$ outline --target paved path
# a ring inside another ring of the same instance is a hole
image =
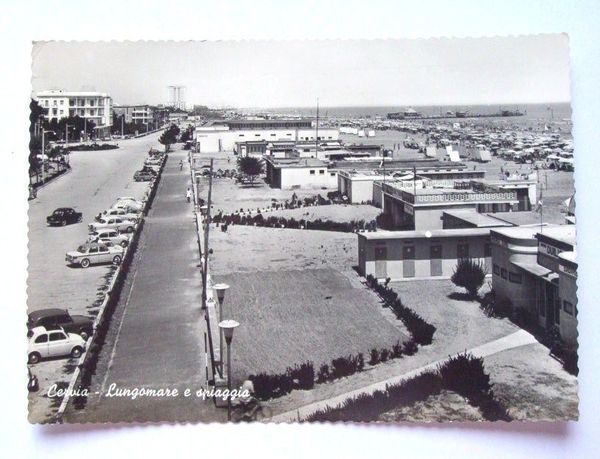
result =
[[[223,410],[216,410],[212,403],[193,397],[183,397],[185,388],[195,391],[206,386],[203,337],[204,325],[200,302],[201,280],[192,204],[186,203],[185,192],[189,184],[189,169],[184,150],[169,153],[155,201],[145,223],[137,254],[117,309],[124,309],[112,320],[110,334],[102,351],[98,374],[93,381],[91,390],[93,394],[83,412],[65,417],[70,421],[135,421],[139,422],[220,420],[227,415]],[[112,383],[121,388],[176,388],[181,392],[178,398],[141,398],[135,399],[106,397]],[[180,159],[186,164],[182,172],[178,169]]]
[[[421,367],[393,377],[328,399],[305,405],[297,409],[274,416],[270,419],[274,422],[292,422],[305,418],[318,410],[322,410],[328,406],[336,407],[345,401],[356,397],[361,394],[369,394],[378,391],[384,391],[387,385],[397,384],[401,382],[415,377],[423,372],[436,369],[436,367],[448,359],[442,359]],[[498,353],[506,350],[538,342],[531,334],[523,330],[520,330],[510,335],[468,350],[471,353],[476,357],[484,357]]]

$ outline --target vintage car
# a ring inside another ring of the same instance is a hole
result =
[[[121,208],[125,208],[132,209],[136,211],[140,211],[143,210],[144,203],[141,201],[134,198],[128,197],[119,197],[110,208],[114,209]]]
[[[87,242],[96,242],[104,244],[110,246],[118,245],[124,248],[129,245],[129,238],[127,235],[119,233],[116,229],[106,229],[104,230],[100,230],[93,233],[88,238]]]
[[[110,263],[119,264],[123,257],[123,248],[120,246],[110,246],[100,243],[86,243],[78,247],[77,251],[66,252],[65,259],[70,265],[79,265],[83,268],[88,268],[91,264]]]
[[[68,333],[74,333],[79,334],[85,341],[92,334],[94,320],[88,317],[81,315],[70,315],[67,309],[50,308],[31,312],[28,316],[28,337],[32,336],[32,330],[36,327],[42,326],[45,327],[61,327]]]
[[[65,356],[70,356],[76,358],[80,357],[85,348],[85,341],[80,335],[66,332],[61,327],[47,327],[40,326],[32,329],[28,345],[28,363],[33,364],[39,362],[42,358]]]
[[[147,182],[152,180],[156,177],[156,173],[153,172],[153,171],[149,171],[139,170],[135,172],[133,177],[136,182]]]
[[[136,222],[116,216],[109,217],[102,217],[97,221],[93,222],[88,225],[89,232],[90,234],[96,232],[100,230],[109,229],[115,229],[122,233],[131,233],[134,231]]]
[[[51,215],[47,217],[47,224],[51,226],[55,226],[57,225],[64,226],[68,224],[81,222],[83,215],[81,212],[77,212],[72,208],[56,208]]]
[[[131,209],[128,207],[121,207],[119,208],[113,208],[105,210],[100,216],[100,218],[96,218],[96,222],[103,218],[117,217],[126,220],[130,220],[136,223],[141,217],[141,213],[139,210]]]

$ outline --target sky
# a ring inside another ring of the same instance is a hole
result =
[[[511,104],[570,102],[569,49],[567,36],[554,34],[513,37],[396,40],[213,41],[154,42],[150,41],[102,42],[34,42],[32,52],[32,92],[57,88],[70,91],[89,90],[110,93],[115,104],[159,104],[169,102],[168,85],[185,85],[185,100],[188,105],[197,104],[213,107],[313,107],[318,97],[321,106],[377,106]]]

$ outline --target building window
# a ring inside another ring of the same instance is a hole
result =
[[[49,102],[50,101],[46,100],[44,102],[45,107],[48,107],[49,106]]]
[[[563,301],[563,309],[565,312],[566,313],[572,316],[574,313],[574,308],[573,304],[568,301],[564,300]]]
[[[246,135],[243,134],[239,134],[239,137],[243,137]]]
[[[499,265],[495,264],[493,266],[493,274],[498,275],[500,275],[500,269]]]
[[[55,100],[53,100],[53,105],[56,106],[57,106],[57,101]]]
[[[319,170],[319,174],[322,175],[324,175],[325,174],[325,170]]]
[[[331,176],[333,177],[334,175],[335,177],[335,173],[333,172],[331,172],[330,175]]]
[[[64,114],[64,110],[61,109],[60,111],[60,115],[63,115]]]
[[[64,104],[64,100],[60,100],[60,105],[63,105]]]
[[[521,284],[522,282],[522,274],[513,272],[509,272],[509,281],[514,283]]]
[[[507,273],[506,269],[502,268],[501,269],[501,275],[502,279],[507,279]]]
[[[458,259],[467,258],[469,257],[469,245],[466,243],[459,243],[457,247],[457,255]]]
[[[315,170],[310,170],[310,175],[315,175]]]
[[[52,115],[57,115],[57,110],[55,107],[52,112],[54,114]]]

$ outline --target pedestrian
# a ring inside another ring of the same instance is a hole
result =
[[[183,167],[183,161],[181,160],[179,161],[180,171],[181,171]]]
[[[188,204],[189,203],[191,202],[192,193],[190,188],[188,187],[186,191],[186,196]]]

